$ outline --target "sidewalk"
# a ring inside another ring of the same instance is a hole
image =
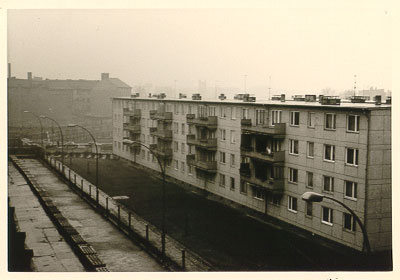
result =
[[[35,178],[38,184],[48,193],[55,205],[61,213],[83,238],[87,242],[94,248],[100,258],[106,265],[108,270],[112,272],[160,271],[164,271],[163,267],[159,264],[144,251],[139,247],[135,245],[123,234],[96,212],[64,183],[50,170],[37,160],[33,159],[19,159]],[[51,270],[55,272],[61,270]]]
[[[58,232],[55,226],[49,218],[41,206],[37,198],[33,193],[24,178],[14,166],[9,161],[8,166],[8,195],[10,199],[10,206],[15,207],[15,218],[19,226],[19,230],[26,233],[26,238],[25,242],[27,247],[33,250],[32,266],[32,270],[36,272],[84,272],[84,268],[70,247]]]

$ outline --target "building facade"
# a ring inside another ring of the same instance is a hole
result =
[[[365,225],[373,252],[392,250],[391,171],[391,106],[386,104],[338,102],[316,102],[316,98],[306,101],[284,101],[249,102],[237,100],[211,101],[176,99],[172,100],[143,98],[113,98],[113,153],[123,158],[159,172],[158,162],[152,154],[138,143],[148,146],[166,165],[166,174],[171,177],[306,231],[360,251],[363,250],[363,235],[353,216],[339,205],[329,200],[324,200],[320,203],[309,203],[301,199],[303,192],[312,191],[340,200],[353,210]]]

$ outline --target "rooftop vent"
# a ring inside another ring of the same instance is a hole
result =
[[[375,101],[375,105],[381,105],[382,103],[382,99],[381,95],[376,95],[374,99]]]
[[[281,94],[281,99],[280,97],[281,102],[285,102],[285,94]]]
[[[140,96],[140,94],[138,93],[134,93],[136,94],[131,94],[131,98],[136,98]]]
[[[235,96],[234,94],[234,99],[237,100],[243,100],[245,94],[236,94]]]
[[[387,96],[389,97],[386,97],[386,104],[391,104],[391,96]]]
[[[201,100],[202,98],[200,94],[198,93],[194,94],[192,94],[192,100]]]
[[[279,95],[273,95],[271,99],[272,100],[281,100],[281,96]]]
[[[305,97],[304,101],[307,102],[316,102],[316,95],[305,95]]]
[[[368,99],[367,96],[354,96],[350,97],[351,102],[354,103],[366,103],[364,102]]]
[[[326,96],[320,95],[320,99],[319,102],[323,105],[340,105],[341,101],[341,99],[339,97],[335,96]]]
[[[254,102],[256,101],[256,97],[252,96],[251,96],[248,94],[244,94],[243,99],[244,102]]]
[[[182,93],[179,93],[179,99],[183,99],[187,98],[187,95]]]
[[[301,95],[294,95],[293,98],[294,101],[305,101],[305,97]]]
[[[226,98],[225,94],[221,93],[218,97],[218,99],[223,100],[227,99]]]
[[[157,99],[163,99],[167,96],[166,95],[165,93],[161,93],[157,95]]]

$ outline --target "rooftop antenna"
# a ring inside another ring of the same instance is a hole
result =
[[[246,84],[247,74],[245,74],[244,77],[244,93],[246,94],[247,93],[246,90]]]
[[[176,94],[176,88],[177,80],[174,80],[174,97],[176,98],[177,97]]]
[[[358,76],[354,75],[354,97],[356,94],[356,77]]]
[[[269,76],[269,80],[268,95],[269,95],[268,100],[272,99],[270,98],[271,90],[271,76]]]

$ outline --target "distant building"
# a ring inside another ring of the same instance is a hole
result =
[[[9,127],[20,127],[26,125],[27,120],[31,120],[32,116],[22,112],[27,110],[39,115],[45,115],[55,119],[62,125],[70,123],[76,123],[90,127],[96,134],[107,135],[111,138],[112,112],[110,98],[121,97],[128,97],[131,93],[131,87],[117,78],[110,78],[108,73],[101,73],[101,80],[73,80],[69,79],[61,80],[45,79],[36,77],[32,77],[32,72],[27,72],[27,79],[21,79],[9,76],[8,81],[8,123]],[[35,125],[39,124],[34,121]]]
[[[343,207],[327,199],[319,203],[307,203],[300,198],[304,192],[311,191],[338,199],[353,210],[365,225],[373,252],[392,249],[391,166],[391,105],[370,102],[354,103],[337,98],[319,96],[320,104],[315,96],[307,95],[303,101],[286,100],[282,94],[279,100],[268,101],[214,100],[167,99],[159,100],[144,98],[113,98],[113,153],[123,158],[158,172],[159,168],[156,158],[148,150],[141,147],[138,143],[148,145],[161,160],[166,162],[166,175],[182,184],[186,184],[224,198],[232,203],[251,209],[288,228],[292,231],[316,240],[330,241],[334,244],[347,246],[359,250],[363,250],[363,234],[354,217]]]

